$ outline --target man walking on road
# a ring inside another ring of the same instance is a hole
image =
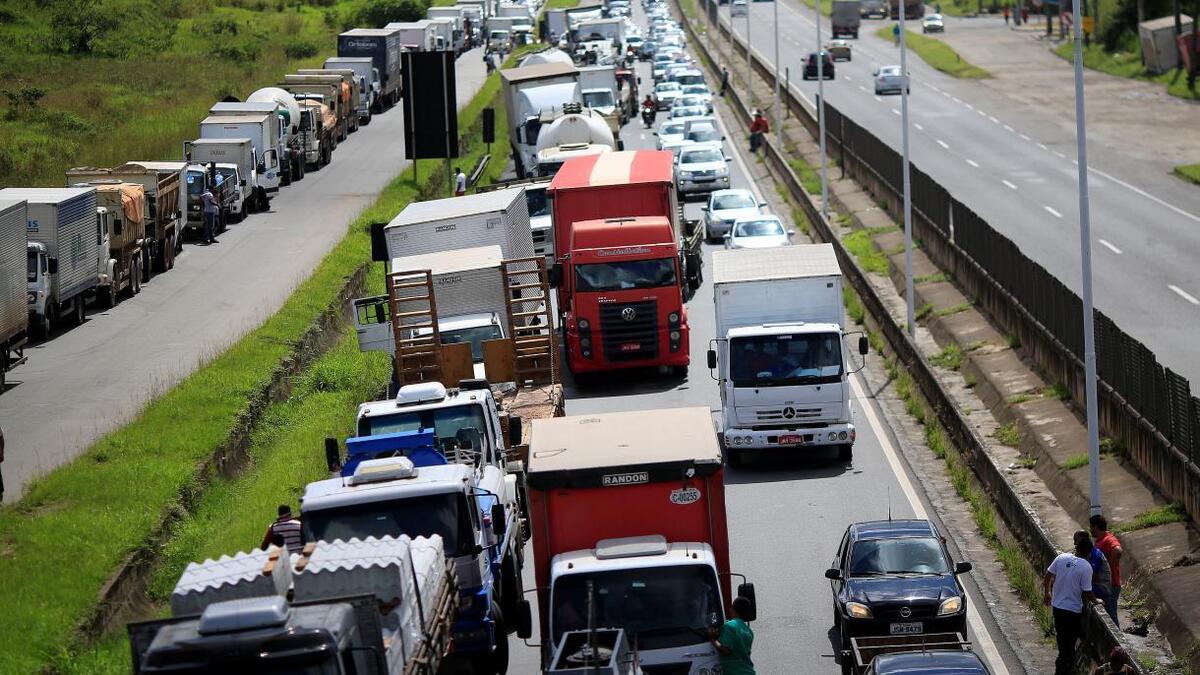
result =
[[[290,506],[284,504],[277,507],[278,518],[268,526],[261,545],[262,550],[266,550],[281,537],[284,545],[290,553],[300,553],[303,547],[302,528],[300,521],[294,518]]]
[[[1010,13],[1010,9],[1006,4],[1002,10],[1002,11],[1006,26],[1010,25],[1009,24]]]
[[[1117,537],[1109,530],[1107,520],[1103,515],[1092,515],[1089,521],[1091,535],[1095,541],[1095,546],[1106,556],[1111,572],[1111,593],[1104,600],[1106,610],[1113,622],[1119,627],[1118,611],[1118,604],[1121,588],[1120,561],[1123,554],[1123,549]]]
[[[1096,599],[1092,591],[1093,569],[1088,559],[1094,547],[1090,538],[1076,542],[1074,554],[1060,553],[1047,569],[1043,577],[1044,604],[1052,607],[1058,652],[1056,662],[1055,675],[1071,675],[1074,671],[1076,644],[1082,632],[1082,615],[1085,602],[1094,603]]]
[[[456,168],[455,183],[455,195],[460,197],[465,195],[467,187],[466,177],[460,166]]]
[[[751,605],[747,598],[739,596],[733,600],[733,618],[723,624],[720,629],[714,628],[709,629],[709,639],[718,652],[723,675],[757,675],[750,657],[754,636],[745,617],[749,614]]]
[[[218,205],[214,195],[207,186],[201,196],[202,208],[204,220],[204,225],[202,243],[207,244],[218,243],[215,237],[215,230],[216,220],[218,213]]]

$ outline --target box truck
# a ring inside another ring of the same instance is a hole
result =
[[[252,188],[255,192],[260,190],[268,194],[278,191],[281,181],[279,119],[275,112],[240,112],[236,114],[213,113],[201,121],[199,139],[250,139],[252,152],[250,168],[254,169]],[[242,167],[243,176],[248,173],[247,167]],[[260,202],[261,210],[265,210],[265,203]]]
[[[533,420],[527,472],[543,666],[570,632],[593,627],[622,628],[636,646],[643,669],[694,675],[719,670],[719,655],[706,636],[709,628],[719,626],[731,612],[732,594],[722,460],[708,407],[693,407],[584,415]],[[736,593],[755,603],[753,584],[742,583]]]
[[[236,196],[232,201],[232,214],[239,220],[252,211],[266,211],[269,207],[269,193],[259,184],[254,141],[249,138],[200,138],[184,144],[184,153],[190,162],[206,166],[214,162],[220,175],[219,182],[229,184]]]
[[[762,449],[797,452],[834,447],[842,460],[850,460],[855,439],[854,408],[848,375],[856,370],[845,345],[841,272],[831,244],[815,244],[763,249],[719,250],[713,253],[713,281],[716,324],[716,348],[708,352],[708,367],[715,369],[722,402],[721,411],[722,436],[730,465],[739,464],[743,451]],[[865,356],[868,347],[866,337],[859,333],[858,353]]]
[[[431,7],[427,9],[426,18],[430,20],[449,20],[451,36],[448,49],[452,49],[457,55],[467,50],[469,37],[465,31],[465,16],[463,8],[455,6]]]
[[[520,187],[452,198],[410,203],[383,230],[389,259],[408,256],[497,244],[504,259],[528,258],[534,255],[526,201]]]
[[[861,20],[861,8],[859,0],[833,0],[831,14],[832,38],[847,37],[857,39]]]
[[[382,95],[382,91],[379,73],[372,59],[368,57],[329,57],[324,63],[324,68],[328,70],[341,69],[350,69],[356,74],[360,81],[360,95],[358,105],[359,124],[368,124],[374,111],[379,107],[379,100]]]
[[[0,203],[0,285],[0,394],[4,391],[5,373],[25,362],[24,348],[28,335],[29,317],[25,281],[39,261],[34,258],[27,258],[27,203],[22,200],[2,199]]]
[[[581,102],[578,70],[572,65],[557,63],[549,63],[501,70],[501,80],[507,119],[513,130],[511,135],[512,154],[518,177],[523,178],[532,174],[535,166],[539,131],[544,124],[548,124],[560,114],[566,104]]]
[[[614,135],[619,135],[621,129],[628,120],[627,107],[622,105],[620,87],[618,83],[616,67],[611,64],[579,67],[579,79],[583,105],[597,112],[604,117]]]
[[[401,44],[408,50],[417,51],[431,51],[436,49],[436,30],[431,22],[426,19],[413,22],[395,22],[387,24],[384,28],[397,31],[400,35]]]
[[[257,121],[259,117],[264,116],[275,126],[268,134],[264,134],[263,143],[272,143],[261,151],[262,159],[273,159],[278,165],[278,174],[273,191],[298,179],[299,154],[291,121],[299,118],[299,108],[293,97],[282,90],[272,88],[291,99],[289,109],[277,98],[273,96],[266,100],[239,102],[218,102],[209,109],[209,116],[243,116]],[[269,157],[265,150],[269,148],[273,148],[275,152],[273,157]],[[234,128],[229,130],[230,137],[240,137],[248,135],[236,136]],[[248,127],[247,133],[258,130]],[[262,97],[261,90],[254,92]],[[256,136],[249,136],[253,139],[257,140]]]
[[[386,29],[358,28],[341,33],[338,37],[338,57],[370,57],[378,73],[379,95],[373,113],[380,113],[396,104],[402,95],[401,56],[403,45],[398,31]]]
[[[298,102],[289,92],[277,87],[264,87],[250,94],[246,100],[246,104],[276,104],[276,114],[280,121],[280,160],[283,186],[302,179],[305,172],[303,141],[301,134],[301,110]]]

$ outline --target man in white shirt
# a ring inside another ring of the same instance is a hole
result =
[[[467,183],[466,177],[460,166],[459,168],[456,168],[455,185],[455,196],[462,196],[466,195]]]
[[[1081,635],[1084,604],[1098,601],[1092,591],[1093,570],[1089,558],[1093,548],[1090,536],[1075,540],[1075,554],[1065,553],[1059,554],[1047,569],[1043,578],[1044,603],[1052,607],[1057,641],[1056,675],[1070,675],[1074,670],[1076,644]]]

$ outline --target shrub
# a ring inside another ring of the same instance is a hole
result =
[[[314,42],[303,40],[288,41],[284,46],[284,52],[287,57],[291,59],[298,59],[309,58],[315,56],[319,53],[319,48]]]
[[[212,56],[222,59],[235,62],[245,62],[257,60],[261,53],[261,46],[254,42],[234,42],[222,41],[212,44],[210,51]]]
[[[425,15],[428,4],[422,0],[369,0],[357,14],[358,23],[362,25],[381,27],[391,22],[409,22],[421,20]]]

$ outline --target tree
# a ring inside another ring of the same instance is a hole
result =
[[[74,54],[86,54],[91,53],[97,41],[118,26],[116,16],[107,12],[102,0],[58,0],[53,3],[51,23],[64,51]]]
[[[420,0],[370,0],[359,12],[357,16],[359,24],[377,27],[382,27],[391,22],[412,22],[424,19],[428,4]]]

